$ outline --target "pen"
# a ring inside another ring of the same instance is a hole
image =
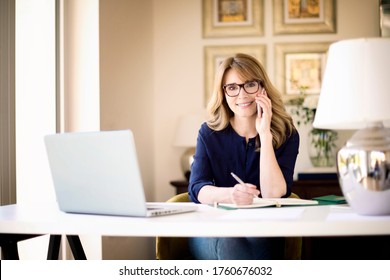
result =
[[[237,175],[232,172],[231,173],[231,174],[236,181],[242,185],[245,186],[245,184]]]
[[[245,184],[242,179],[237,176],[237,175],[232,172],[231,173],[232,177],[240,184],[244,186],[245,186]],[[256,198],[258,196],[254,195],[252,195]]]

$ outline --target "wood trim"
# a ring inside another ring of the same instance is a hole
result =
[[[16,203],[16,171],[15,148],[15,0],[0,0],[0,88],[0,149],[1,153],[0,160],[0,205],[4,205]]]

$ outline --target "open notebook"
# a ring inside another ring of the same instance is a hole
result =
[[[98,214],[147,217],[187,212],[196,210],[196,205],[188,203],[154,203],[146,204],[144,190],[138,163],[133,133],[129,130],[120,131],[88,132],[66,133],[49,135],[44,138],[55,191],[60,210],[66,212],[90,214]]]
[[[218,206],[223,208],[236,209],[254,208],[269,207],[295,206],[316,205],[318,204],[318,201],[314,200],[310,200],[295,198],[254,198],[253,203],[249,205],[240,205],[223,203],[219,203]]]

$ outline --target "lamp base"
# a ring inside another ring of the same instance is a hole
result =
[[[182,156],[181,159],[181,166],[183,173],[187,180],[189,180],[191,167],[192,163],[194,159],[193,158],[195,154],[195,148],[188,148]]]
[[[371,126],[356,132],[343,148],[338,152],[337,159],[337,165],[340,185],[343,193],[348,203],[355,212],[362,215],[390,215],[390,129],[384,127],[382,123],[376,123]]]

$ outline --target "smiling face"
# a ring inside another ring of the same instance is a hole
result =
[[[231,109],[236,117],[252,117],[256,116],[257,110],[255,99],[256,94],[259,93],[262,88],[263,87],[259,86],[258,90],[252,94],[248,94],[243,87],[241,87],[238,95],[234,97],[229,96],[225,93],[226,100],[230,109]],[[224,85],[235,84],[241,85],[250,81],[244,80],[238,75],[237,71],[233,69],[229,69],[225,74],[224,79]]]

